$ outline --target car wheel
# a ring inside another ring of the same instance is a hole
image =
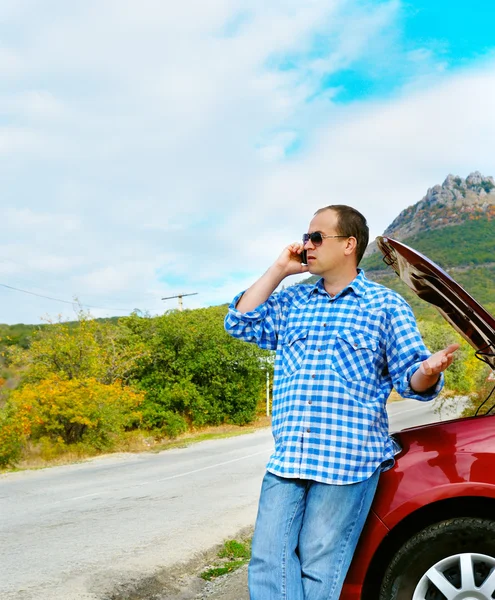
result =
[[[386,569],[380,591],[380,600],[491,600],[495,598],[495,521],[477,518],[455,518],[431,525],[410,538],[396,553]]]

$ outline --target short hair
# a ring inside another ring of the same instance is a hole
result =
[[[337,213],[338,219],[337,230],[337,234],[357,238],[356,254],[357,264],[359,264],[368,245],[369,239],[369,229],[365,218],[358,210],[346,205],[330,205],[316,211],[315,215],[327,210],[332,210]]]

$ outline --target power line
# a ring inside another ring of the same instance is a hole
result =
[[[110,310],[128,312],[132,312],[137,309],[112,308],[106,307],[101,307],[80,303],[77,301],[69,301],[40,294],[18,288],[1,283],[0,282],[0,286],[16,291],[42,298],[71,305],[78,304],[87,308],[91,308],[101,310]]]

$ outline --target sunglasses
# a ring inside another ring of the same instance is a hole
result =
[[[320,246],[323,242],[323,239],[328,238],[346,238],[350,236],[342,235],[325,235],[318,231],[315,232],[303,234],[302,239],[304,246],[309,240],[316,247]]]

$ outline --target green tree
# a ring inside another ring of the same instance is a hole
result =
[[[89,313],[82,311],[78,314],[78,323],[55,322],[34,332],[30,346],[26,349],[14,345],[4,352],[9,364],[22,368],[22,383],[39,382],[55,374],[65,380],[92,378],[104,384],[110,384],[117,380],[126,382],[135,368],[136,362],[146,360],[147,352],[144,342],[129,329],[117,323],[93,319]]]
[[[179,414],[192,426],[214,425],[226,422],[243,425],[255,419],[258,399],[264,387],[264,372],[261,367],[260,359],[270,354],[252,345],[234,339],[225,332],[223,325],[226,309],[225,305],[191,311],[172,311],[160,317],[143,318],[136,315],[123,319],[125,326],[144,341],[149,351],[149,361],[141,363],[141,368],[136,370],[133,381],[148,393],[143,408],[143,417],[150,426],[160,427],[161,414],[164,418],[163,426],[167,426],[167,419],[171,414]]]

